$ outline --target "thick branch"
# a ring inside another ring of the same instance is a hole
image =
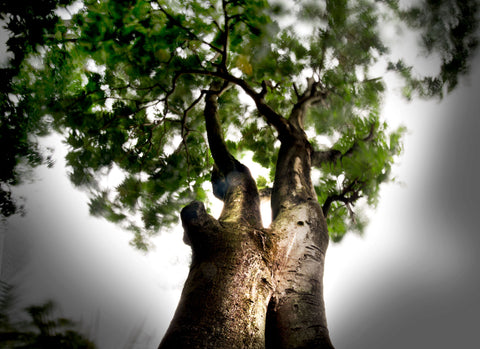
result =
[[[298,204],[310,201],[316,197],[310,174],[311,169],[310,152],[310,145],[304,133],[299,131],[291,135],[289,139],[282,141],[278,155],[275,177],[271,200],[272,214],[272,219],[275,220],[282,210],[288,211],[289,209],[298,205]]]
[[[286,136],[290,134],[290,127],[287,120],[282,116],[275,111],[265,102],[264,97],[264,93],[260,92],[256,92],[245,80],[235,77],[229,74],[226,74],[222,77],[226,80],[235,84],[243,89],[247,95],[248,95],[253,99],[260,114],[264,116],[267,122],[273,126],[277,131],[280,137]]]
[[[204,95],[203,91],[198,98],[186,109],[184,110],[181,122],[181,131],[182,143],[184,146],[185,151],[186,155],[187,165],[187,175],[189,179],[190,177],[190,158],[188,145],[187,140],[187,138],[190,133],[190,131],[187,126],[187,117],[189,112],[200,102]]]
[[[203,244],[208,243],[205,236],[215,230],[211,228],[218,225],[218,224],[212,216],[208,215],[205,209],[204,204],[198,201],[195,201],[182,209],[181,214],[181,218],[184,231],[184,242],[188,245],[193,246],[195,251]]]
[[[342,156],[343,154],[339,151],[335,149],[328,149],[330,150],[322,151],[314,151],[311,156],[312,156],[312,166],[316,167],[320,167],[324,163],[334,163],[339,160]]]
[[[212,174],[212,183],[215,196],[224,201],[224,207],[219,220],[225,222],[243,222],[255,227],[261,227],[260,203],[258,191],[254,180],[248,168],[235,159],[233,155],[229,152],[224,139],[218,115],[218,105],[217,100],[219,95],[229,86],[226,82],[220,87],[212,85],[210,90],[206,92],[205,99],[205,108],[204,113],[209,145],[215,164]]]
[[[218,115],[218,96],[224,91],[212,88],[206,92],[205,99],[205,105],[204,114],[206,126],[209,145],[214,161],[221,173],[225,175],[231,172],[235,169],[235,160],[228,150],[225,142]]]

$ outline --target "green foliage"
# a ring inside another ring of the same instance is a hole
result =
[[[19,124],[20,133],[13,136],[20,145],[12,151],[10,169],[15,167],[19,157],[31,155],[32,163],[41,162],[27,136],[38,129],[46,132],[52,128],[64,134],[70,151],[67,157],[72,182],[91,193],[90,211],[133,231],[132,243],[139,248],[148,248],[148,236],[178,221],[178,209],[193,199],[205,199],[204,182],[208,180],[212,161],[208,148],[203,113],[205,91],[214,80],[227,80],[236,86],[227,90],[218,100],[220,121],[229,151],[238,158],[245,151],[253,151],[253,160],[269,170],[271,179],[260,178],[258,183],[261,188],[273,181],[279,144],[274,128],[246,101],[244,92],[261,94],[262,101],[278,114],[287,117],[313,80],[320,98],[309,106],[304,126],[316,151],[328,151],[317,145],[326,137],[340,157],[322,163],[315,185],[320,203],[330,206],[328,217],[332,238],[337,241],[349,230],[362,230],[366,221],[351,208],[357,199],[372,207],[377,203],[380,184],[390,180],[390,168],[401,150],[402,129],[390,131],[380,117],[382,97],[386,89],[383,76],[388,70],[397,72],[406,80],[405,95],[436,96],[456,85],[458,76],[468,71],[468,61],[476,44],[474,36],[476,9],[472,1],[455,2],[455,10],[450,17],[446,1],[438,5],[428,0],[422,8],[401,9],[396,1],[355,0],[297,1],[289,5],[261,0],[156,0],[100,1],[86,0],[82,9],[69,20],[45,24],[44,36],[28,48],[23,47],[9,92],[20,102],[14,103],[7,93],[1,102],[14,110],[4,114]],[[395,16],[422,33],[426,53],[440,53],[443,58],[439,76],[415,76],[413,67],[390,57],[387,43],[382,41],[380,19]],[[105,185],[102,176],[113,169],[121,174],[117,184]],[[8,213],[11,207],[2,206]]]
[[[419,43],[424,50],[424,54],[428,56],[439,55],[441,62],[438,76],[429,76],[423,77],[413,73],[411,67],[406,66],[402,60],[390,63],[389,69],[400,72],[405,81],[404,95],[410,99],[415,93],[423,98],[442,97],[445,92],[450,92],[458,85],[458,77],[468,73],[470,66],[470,58],[474,53],[478,45],[478,38],[477,34],[479,2],[475,0],[461,0],[449,1],[445,0],[433,1],[424,1],[417,3],[406,9],[400,7],[397,0],[388,0],[388,5],[408,26],[420,32],[420,38]]]
[[[6,349],[13,348],[66,349],[95,349],[95,344],[82,334],[74,329],[76,325],[72,320],[62,317],[55,317],[55,304],[51,300],[39,305],[32,305],[21,311],[16,307],[15,292],[12,286],[2,282],[0,285],[0,329],[1,347]]]
[[[401,154],[402,148],[401,140],[406,128],[401,127],[388,134],[385,123],[381,124],[376,115],[364,120],[359,118],[351,120],[353,124],[332,147],[342,154],[339,159],[333,162],[323,164],[321,168],[321,175],[315,184],[315,188],[318,195],[319,202],[323,204],[330,198],[335,197],[338,201],[333,203],[328,213],[327,220],[331,237],[338,242],[348,231],[356,231],[361,233],[366,225],[366,218],[359,213],[353,211],[353,206],[357,203],[374,207],[378,204],[380,185],[392,179],[390,175],[392,166],[396,157]]]
[[[68,6],[72,0],[52,1],[23,1],[1,0],[0,5],[0,19],[5,22],[2,29],[9,37],[6,43],[8,51],[8,60],[0,69],[0,140],[0,159],[1,163],[0,170],[0,214],[6,217],[23,211],[22,207],[13,197],[11,187],[20,183],[24,180],[28,169],[43,164],[52,165],[50,156],[46,150],[39,147],[35,137],[45,134],[48,128],[48,121],[36,112],[32,96],[28,94],[24,85],[16,83],[16,76],[20,73],[23,62],[28,55],[34,53],[42,45],[46,44],[50,41],[49,37],[55,30],[59,18],[53,11],[59,6]],[[0,58],[5,59],[2,54]]]
[[[275,169],[278,155],[278,145],[276,142],[276,136],[273,131],[268,125],[257,119],[246,121],[241,130],[241,139],[238,143],[237,151],[253,151],[253,161],[268,169]],[[274,172],[271,170],[270,181],[273,182]]]

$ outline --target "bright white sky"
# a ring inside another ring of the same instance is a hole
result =
[[[478,331],[476,316],[480,309],[477,299],[480,289],[477,269],[478,225],[476,218],[479,174],[478,155],[480,125],[478,91],[480,87],[480,71],[478,63],[472,76],[463,82],[463,87],[441,103],[406,103],[389,93],[383,114],[391,122],[405,124],[410,131],[405,140],[405,151],[395,171],[403,185],[388,185],[383,188],[379,207],[373,214],[364,237],[347,236],[341,244],[331,244],[327,254],[325,278],[325,297],[330,330],[336,349],[425,348],[472,348]],[[175,310],[183,282],[188,272],[189,248],[183,244],[181,227],[154,240],[157,247],[145,256],[135,251],[127,244],[131,236],[107,222],[89,216],[86,195],[72,188],[66,175],[62,160],[65,153],[58,141],[50,137],[45,144],[55,144],[56,165],[54,169],[39,168],[35,173],[35,181],[19,188],[18,194],[26,197],[27,216],[11,218],[4,227],[5,244],[3,254],[2,276],[19,285],[23,305],[51,298],[60,304],[63,315],[74,318],[82,323],[82,327],[94,337],[100,348],[153,348],[157,346]]]

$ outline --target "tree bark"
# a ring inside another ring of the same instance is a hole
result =
[[[323,275],[325,256],[329,240],[326,222],[311,181],[311,147],[303,130],[292,124],[290,138],[282,140],[272,196],[272,211],[273,217],[272,230],[275,231],[279,246],[276,258],[278,265],[275,274],[275,287],[267,317],[267,348],[333,348],[328,333],[323,295]]]
[[[171,324],[159,348],[265,348],[265,327],[267,308],[272,292],[272,280],[270,263],[264,250],[265,236],[263,231],[235,222],[218,221],[207,214],[202,203],[194,202],[182,210],[182,219],[185,231],[185,241],[191,245],[193,252],[192,262],[189,275],[185,284],[179,304]]]
[[[202,203],[193,202],[182,210],[181,215],[185,233],[183,240],[192,247],[192,261],[189,274],[175,315],[159,348],[260,348],[265,349],[300,348],[333,349],[328,333],[323,298],[323,271],[325,255],[328,244],[328,234],[322,210],[318,202],[310,177],[312,151],[300,122],[288,123],[288,132],[281,135],[281,145],[272,197],[272,225],[267,230],[261,226],[258,191],[249,170],[232,157],[226,148],[218,121],[216,98],[219,94],[211,92],[206,95],[205,117],[209,142],[216,165],[212,179],[214,190],[224,202],[224,208],[218,220],[207,214]]]

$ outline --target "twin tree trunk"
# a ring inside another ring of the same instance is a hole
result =
[[[333,348],[328,334],[323,297],[323,272],[325,255],[329,239],[325,219],[310,180],[311,148],[302,129],[291,122],[288,137],[280,137],[281,142],[272,197],[272,225],[267,229],[262,226],[258,190],[249,170],[235,159],[227,150],[218,120],[217,107],[217,94],[210,92],[206,94],[205,117],[209,144],[216,165],[212,177],[215,195],[224,201],[224,208],[218,220],[208,214],[201,202],[193,202],[182,210],[181,217],[185,233],[183,240],[192,247],[192,264],[175,315],[160,345],[159,349],[198,348]]]

